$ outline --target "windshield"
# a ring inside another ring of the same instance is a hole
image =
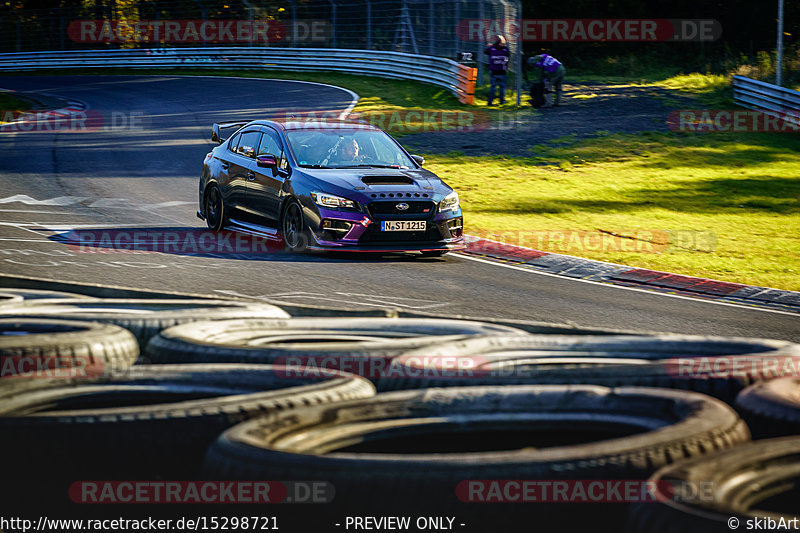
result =
[[[379,130],[317,129],[287,130],[286,137],[292,151],[301,167],[314,168],[412,168],[416,165],[403,151],[391,137]]]

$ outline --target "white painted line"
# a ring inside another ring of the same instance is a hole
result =
[[[388,305],[396,307],[403,307],[413,309],[420,309],[446,306],[451,304],[449,302],[445,302],[413,298],[393,297],[395,296],[342,292],[336,291],[333,294],[351,299],[346,301],[357,301],[353,297],[363,298],[364,301],[373,301],[383,306]],[[268,295],[271,298],[319,298],[318,293],[295,291],[296,292],[279,293]],[[415,305],[404,303],[400,303],[401,300],[412,302],[424,302],[420,305]]]
[[[147,204],[140,204],[131,199],[121,198],[96,198],[91,204],[85,207],[92,208],[118,208],[151,211],[149,210],[195,204],[195,201],[169,201]],[[57,206],[69,206],[81,203],[93,199],[89,197],[67,196],[62,196],[44,200],[38,200],[28,195],[18,194],[0,199],[0,204],[21,203],[28,205]]]
[[[453,253],[449,255],[469,260],[540,275],[558,278],[562,280],[586,283],[611,288],[631,291],[661,296],[681,299],[699,303],[709,304],[732,307],[754,311],[766,312],[787,315],[795,317],[800,316],[800,314],[796,313],[766,308],[748,306],[734,303],[724,302],[674,294],[665,293],[657,291],[639,288],[613,284],[609,282],[602,282],[569,277],[551,273],[539,271],[532,268],[515,265],[510,265],[472,256],[457,253]]]
[[[52,224],[46,223],[37,223],[27,223],[27,225],[35,226],[41,230],[60,231],[66,231],[78,229],[111,229],[115,228],[132,230],[148,228],[149,227],[163,227],[163,224],[135,224],[137,223],[125,224],[120,223],[114,224],[70,224],[56,223]]]
[[[255,299],[261,300],[276,304],[285,303],[283,304],[292,305],[298,303],[295,299],[310,299],[316,301],[325,301],[372,307],[386,308],[387,307],[401,307],[411,309],[423,309],[448,305],[448,302],[417,306],[394,302],[395,298],[390,296],[382,297],[371,297],[369,298],[379,303],[372,303],[355,300],[351,298],[344,299],[324,297],[314,293],[306,293],[302,292],[257,296],[246,295],[232,290],[214,290],[216,292],[232,296]],[[348,293],[335,293],[344,296],[348,296]],[[380,300],[385,297],[385,301]],[[399,299],[407,299],[405,298],[396,298]]]
[[[29,223],[18,223],[0,222],[0,226],[9,226],[14,227],[21,230],[30,232],[43,237],[49,237],[49,236],[41,232],[26,226],[32,225]]]
[[[29,205],[66,206],[76,204],[88,199],[88,197],[66,196],[57,197],[47,200],[38,200],[27,195],[20,194],[0,199],[0,204],[19,202]]]

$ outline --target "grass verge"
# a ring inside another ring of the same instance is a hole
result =
[[[707,134],[653,133],[640,135],[614,135],[564,144],[536,146],[531,158],[500,157],[476,158],[459,155],[428,156],[426,165],[460,192],[468,232],[538,249],[652,269],[800,291],[800,180],[797,174],[800,162],[795,134]]]

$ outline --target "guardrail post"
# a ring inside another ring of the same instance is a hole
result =
[[[776,85],[782,86],[782,74],[783,52],[783,29],[784,7],[784,0],[778,0],[778,17],[777,42],[776,75]]]
[[[19,52],[21,51],[21,41],[22,33],[21,22],[21,18],[16,12],[12,12],[16,18],[16,51]]]
[[[205,23],[206,19],[207,12],[205,6],[198,0],[193,0],[200,9],[201,13],[202,22]],[[205,38],[203,40],[203,47],[207,47],[207,42]],[[157,19],[159,21],[160,13],[157,9],[156,14]],[[160,48],[160,41],[159,46]]]
[[[66,28],[64,12],[64,8],[60,8],[58,11],[59,21],[59,35],[60,47],[62,51],[65,50],[65,32]]]
[[[522,30],[522,5],[520,0],[513,3],[515,4],[516,14],[515,18],[517,27],[517,32],[516,41],[517,45],[516,58],[516,67],[517,71],[516,76],[516,88],[517,94],[516,101],[517,107],[521,106],[521,99],[523,88],[523,70],[525,66],[523,63]]]
[[[252,32],[253,23],[254,19],[253,12],[254,6],[247,0],[242,0],[243,4],[247,7],[248,11],[248,19],[250,24],[251,32]],[[248,43],[248,47],[253,47],[253,39],[251,38]]]
[[[453,32],[454,36],[454,48],[453,52],[452,57],[456,57],[460,51],[460,41],[458,33],[458,25],[460,22],[460,12],[461,0],[454,0],[454,20],[456,24],[455,32]]]
[[[434,38],[434,0],[429,0],[428,7],[428,18],[429,48],[429,55],[435,55]]]
[[[476,57],[477,61],[477,84],[479,85],[483,84],[483,47],[487,44],[484,42],[485,38],[485,28],[486,30],[485,19],[484,0],[478,0],[479,6],[479,16],[481,31],[480,39],[478,40],[477,45]]]
[[[331,7],[331,23],[332,27],[331,44],[333,48],[337,48],[337,34],[336,30],[337,24],[337,8],[335,0],[329,0]]]
[[[292,47],[297,48],[297,15],[296,4],[294,0],[289,0],[290,4],[291,12],[291,17],[292,39]]]

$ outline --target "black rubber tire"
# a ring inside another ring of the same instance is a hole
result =
[[[434,389],[385,393],[370,399],[282,412],[237,425],[221,435],[209,449],[205,469],[211,479],[324,479],[336,486],[336,512],[388,513],[456,515],[462,520],[519,518],[520,512],[539,527],[558,515],[559,525],[575,524],[575,507],[541,505],[459,503],[455,488],[464,480],[532,480],[645,479],[658,468],[679,459],[729,447],[750,440],[746,426],[730,407],[708,396],[690,392],[640,388],[609,389],[591,386],[511,386]],[[594,439],[577,440],[581,428]],[[629,427],[648,428],[642,433],[630,435]],[[618,521],[624,519],[624,509],[615,508]],[[492,451],[482,450],[487,443]]]
[[[743,390],[736,398],[735,406],[747,423],[755,439],[760,439],[793,435],[800,435],[800,378],[794,377],[789,377],[756,383]]]
[[[74,300],[58,300],[50,304],[44,303],[34,305],[9,308],[0,308],[0,317],[9,316],[31,318],[50,318],[57,317],[114,324],[124,327],[134,334],[143,349],[151,337],[163,329],[174,325],[203,320],[255,317],[266,318],[284,318],[290,315],[278,307],[263,303],[240,302],[231,300],[171,299],[76,299]]]
[[[76,293],[58,291],[31,289],[2,288],[0,291],[0,299],[5,295],[11,295],[18,296],[23,300],[19,303],[29,304],[34,303],[36,304],[45,303],[50,300],[63,299],[88,299],[92,297]]]
[[[303,370],[322,365],[376,379],[394,356],[412,349],[427,346],[438,340],[453,340],[471,336],[523,334],[520,330],[504,326],[468,321],[440,319],[384,318],[308,318],[285,319],[251,319],[197,322],[168,328],[152,338],[146,349],[146,356],[155,363],[211,362],[284,364]],[[366,360],[376,364],[365,366],[358,365]]]
[[[217,185],[212,184],[207,187],[204,198],[204,214],[207,226],[211,231],[218,232],[222,230],[227,225],[227,211],[225,207],[221,192]]]
[[[439,344],[403,354],[393,360],[394,368],[375,384],[380,391],[435,387],[523,384],[590,384],[606,386],[647,386],[699,391],[732,404],[738,392],[754,381],[754,376],[716,375],[700,372],[682,372],[681,362],[731,356],[739,360],[800,355],[800,346],[787,342],[759,339],[666,335],[639,336],[629,335],[529,335],[516,337],[498,336],[487,338],[474,338]]]
[[[306,251],[311,241],[309,233],[306,227],[301,204],[295,199],[289,199],[282,210],[280,227],[285,249],[294,253],[301,253]]]
[[[313,377],[288,377],[282,369],[268,365],[142,365],[132,367],[126,374],[89,379],[78,386],[52,387],[23,392],[3,399],[0,416],[3,438],[0,442],[0,452],[14,457],[18,468],[4,465],[4,473],[45,478],[79,476],[71,479],[124,479],[128,476],[164,476],[168,479],[180,479],[184,476],[197,476],[207,447],[224,429],[249,418],[296,407],[374,396],[374,387],[367,381],[354,376],[332,372],[321,372]]]
[[[4,386],[0,388],[0,395],[7,387],[9,382],[14,383],[29,379],[36,380],[62,376],[84,377],[94,375],[111,373],[127,369],[136,359],[139,354],[138,342],[129,331],[116,325],[63,320],[28,318],[0,318],[0,381]],[[30,374],[28,379],[23,374]]]
[[[430,250],[428,251],[422,251],[421,254],[424,257],[441,257],[447,254],[449,250]]]
[[[800,436],[758,441],[665,467],[654,474],[650,481],[658,487],[657,501],[642,503],[631,506],[627,529],[627,533],[723,533],[738,529],[755,529],[746,525],[748,520],[771,518],[777,523],[780,519],[791,520],[798,518],[797,489],[800,476]],[[768,528],[773,531],[798,531],[794,528]],[[737,520],[737,525],[728,525],[731,519]]]

